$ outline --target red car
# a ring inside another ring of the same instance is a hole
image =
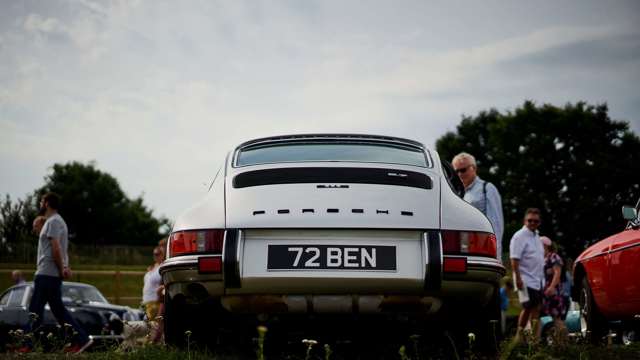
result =
[[[622,231],[598,242],[585,250],[575,261],[573,278],[575,286],[572,290],[572,298],[580,303],[581,315],[581,325],[583,333],[589,337],[591,341],[596,342],[605,337],[613,326],[621,330],[621,338],[623,342],[628,342],[638,338],[640,326],[640,199],[635,207],[625,205],[622,210],[624,219],[629,221],[626,228]]]

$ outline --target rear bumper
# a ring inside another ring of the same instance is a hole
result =
[[[89,335],[89,338],[95,341],[116,341],[118,342],[124,340],[124,336],[122,335]]]
[[[226,287],[224,274],[198,274],[198,255],[169,258],[162,266],[160,271],[169,296],[183,296],[188,303],[200,303],[210,299],[218,301],[226,310],[236,313],[337,313],[348,312],[357,313],[396,312],[408,309],[412,312],[427,314],[437,313],[440,309],[449,307],[456,308],[459,303],[465,308],[472,309],[482,308],[490,302],[499,286],[501,277],[506,273],[504,267],[495,260],[477,257],[467,257],[467,272],[462,274],[454,273],[441,273],[437,288],[426,284],[420,288],[407,281],[384,280],[385,291],[377,291],[382,283],[379,279],[340,278],[291,279],[279,282],[268,292],[244,291],[242,280],[238,286]],[[309,281],[313,281],[312,291]]]

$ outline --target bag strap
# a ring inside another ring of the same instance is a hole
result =
[[[486,205],[487,197],[487,192],[486,188],[487,188],[488,181],[484,181],[483,186],[483,195],[484,197],[485,203]]]

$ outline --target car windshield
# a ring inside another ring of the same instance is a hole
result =
[[[241,149],[237,157],[236,166],[242,166],[273,163],[300,162],[322,162],[329,161],[385,163],[425,167],[429,166],[424,151],[418,148],[397,144],[357,142],[316,142],[312,143],[293,143],[258,145]]]
[[[100,292],[97,288],[89,286],[63,285],[62,290],[62,294],[63,300],[76,302],[78,301],[82,302],[86,302],[109,303]]]

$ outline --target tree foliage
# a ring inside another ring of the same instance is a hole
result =
[[[74,162],[64,164],[54,164],[52,173],[45,178],[46,182],[44,186],[36,191],[40,195],[50,191],[58,193],[62,198],[62,207],[59,211],[68,223],[70,234],[74,234],[79,244],[123,244],[148,245],[155,244],[162,235],[158,230],[169,222],[165,219],[157,219],[153,216],[152,211],[143,204],[142,198],[129,199],[121,189],[117,180],[109,174],[96,169],[93,163],[85,164]]]
[[[607,105],[592,106],[585,103],[568,104],[561,108],[547,104],[539,106],[528,101],[512,112],[501,113],[494,109],[481,112],[475,116],[464,116],[456,131],[447,133],[437,141],[436,146],[443,159],[451,160],[460,151],[469,152],[476,157],[479,175],[497,186],[502,196],[505,215],[505,231],[504,248],[508,248],[509,236],[521,226],[524,209],[538,206],[543,212],[543,223],[539,231],[557,241],[569,256],[576,256],[586,245],[622,230],[625,224],[620,209],[623,204],[635,204],[640,196],[640,138],[633,133],[626,122],[610,120]]]
[[[84,164],[77,162],[72,162],[65,164],[54,164],[51,173],[45,177],[45,184],[25,200],[13,204],[7,195],[7,200],[0,204],[2,210],[0,222],[0,233],[3,243],[9,244],[21,241],[24,233],[28,235],[31,230],[31,223],[37,214],[37,200],[45,193],[51,191],[58,193],[62,199],[60,213],[67,223],[71,240],[76,245],[89,244],[94,245],[113,244],[152,245],[165,235],[168,228],[168,219],[154,217],[152,211],[145,206],[141,197],[129,199],[122,190],[117,180],[112,176],[95,168],[94,163]]]
[[[17,253],[21,249],[28,247],[33,247],[32,223],[37,215],[37,199],[32,195],[27,196],[24,200],[19,200],[13,201],[8,194],[5,199],[0,201],[0,254],[7,254]]]

